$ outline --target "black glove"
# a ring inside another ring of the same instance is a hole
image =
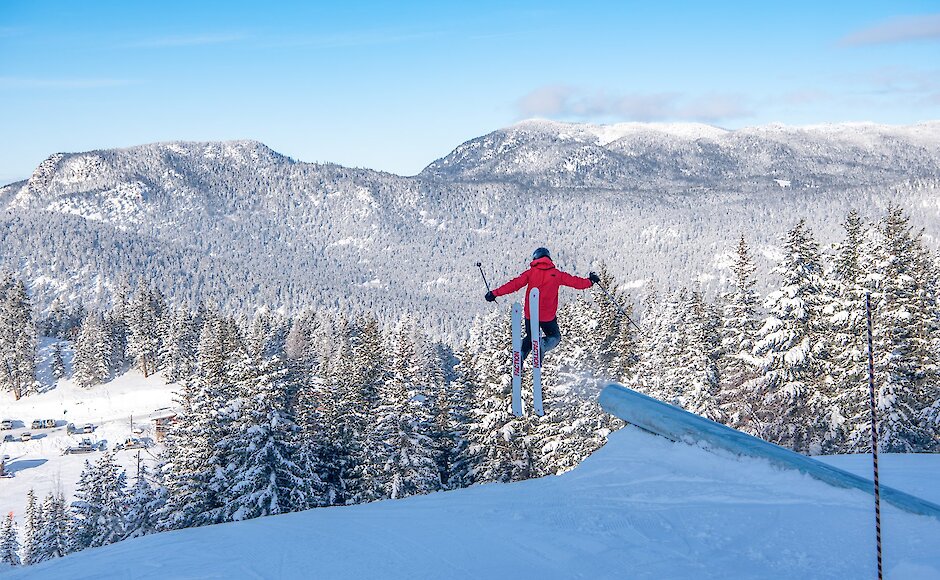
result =
[[[601,282],[601,278],[594,272],[590,272],[588,277],[592,284],[596,284]]]
[[[485,300],[489,302],[493,302],[497,299],[496,298],[492,291],[488,291],[485,296]]]

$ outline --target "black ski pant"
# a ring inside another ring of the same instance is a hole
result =
[[[556,318],[549,321],[539,321],[540,331],[545,334],[542,342],[542,353],[544,354],[559,344],[562,339],[559,326]],[[522,339],[521,352],[523,362],[527,359],[532,347],[531,342],[532,338],[531,333],[531,323],[530,319],[524,319],[525,333]]]

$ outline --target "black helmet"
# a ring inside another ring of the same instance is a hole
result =
[[[544,247],[539,247],[533,252],[532,256],[532,260],[536,260],[543,257],[547,257],[551,259],[550,253],[548,249]]]

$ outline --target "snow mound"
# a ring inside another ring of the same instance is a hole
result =
[[[341,578],[707,578],[855,578],[875,575],[872,497],[860,491],[835,488],[797,472],[778,470],[765,461],[706,451],[694,445],[672,442],[629,427],[612,435],[608,444],[568,474],[511,484],[487,484],[468,489],[350,507],[330,508],[149,536],[83,552],[10,573],[8,578],[45,577],[78,578],[223,578],[246,577],[281,578],[314,577]],[[940,522],[885,506],[883,511],[887,577],[900,577],[911,571],[928,578],[940,576]],[[891,468],[886,461],[884,482],[903,488],[903,483],[891,481]],[[940,463],[932,462],[935,473],[940,473]]]

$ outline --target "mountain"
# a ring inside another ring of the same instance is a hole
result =
[[[695,444],[675,443],[629,426],[611,435],[608,443],[567,474],[509,484],[492,483],[459,490],[353,506],[326,508],[143,536],[7,572],[8,578],[238,578],[467,578],[858,578],[874,576],[876,568],[871,494],[836,488],[796,472],[779,470],[764,461],[708,451]],[[934,579],[940,569],[940,523],[935,518],[910,514],[883,502],[882,515],[890,542],[885,544],[885,577]],[[928,454],[883,456],[882,481],[936,500],[937,457]],[[832,458],[841,465],[851,464],[866,477],[871,466],[862,455]]]
[[[469,316],[487,309],[476,261],[483,262],[492,283],[519,273],[533,247],[548,246],[561,267],[584,276],[601,261],[638,296],[655,286],[699,286],[710,292],[720,289],[736,237],[743,232],[770,268],[782,233],[804,216],[826,245],[839,238],[838,225],[851,207],[876,220],[888,202],[900,203],[933,241],[939,238],[936,197],[940,186],[940,121],[902,127],[861,124],[797,128],[774,126],[729,131],[704,125],[625,124],[605,126],[529,121],[470,140],[414,177],[295,161],[253,141],[217,143],[161,143],[129,148],[53,155],[40,164],[28,180],[0,187],[0,265],[25,275],[40,306],[47,306],[56,298],[106,303],[123,284],[144,281],[166,291],[178,302],[210,301],[227,310],[246,312],[265,305],[295,311],[306,305],[350,310],[370,309],[389,319],[408,311],[419,315],[434,333],[448,337],[463,333]]]
[[[940,177],[940,122],[929,122],[901,128],[867,123],[798,127],[775,125],[731,131],[700,124],[627,123],[612,125],[588,125],[529,120],[464,143],[446,157],[429,165],[420,176],[448,181],[510,181],[536,187],[590,188],[661,192],[685,188],[698,188],[738,190],[774,186],[778,180],[789,182],[791,187],[838,187],[891,184],[912,179]]]

